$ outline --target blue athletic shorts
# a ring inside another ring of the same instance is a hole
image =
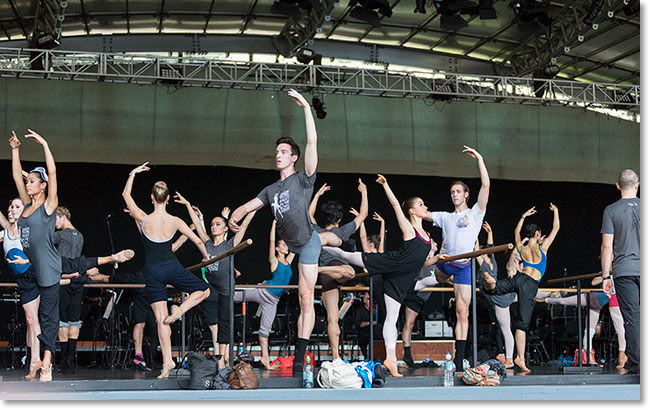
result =
[[[471,261],[463,263],[450,262],[442,264],[437,265],[438,269],[445,274],[449,276],[453,276],[453,280],[455,284],[471,285]]]
[[[322,247],[319,234],[314,230],[311,237],[310,241],[308,242],[300,248],[295,250],[290,248],[291,252],[299,254],[299,263],[305,265],[318,265],[319,258],[321,251],[321,247]]]

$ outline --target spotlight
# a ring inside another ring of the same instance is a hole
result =
[[[350,11],[350,16],[357,19],[376,26],[380,26],[379,17],[378,12],[387,17],[392,17],[392,10],[387,0],[351,0],[349,4],[350,7],[355,7]]]
[[[296,56],[297,59],[300,63],[305,64],[309,64],[312,60],[316,54],[313,50],[307,48],[303,48],[298,51],[298,52]]]
[[[372,10],[367,9],[360,6],[355,6],[350,12],[350,17],[357,19],[370,24],[374,26],[379,27],[380,26],[380,22],[379,18],[378,13]]]
[[[549,5],[548,2],[539,3],[534,0],[523,0],[521,1],[512,1],[509,6],[510,8],[518,19],[518,25],[517,30],[519,34],[528,36],[538,33],[543,30],[551,24],[552,20],[548,13],[549,9]]]
[[[327,113],[324,108],[325,108],[323,104],[319,98],[315,96],[314,96],[312,100],[312,105],[316,111],[316,115],[318,119],[322,119],[326,118],[327,114]]]
[[[493,19],[497,19],[497,15],[496,11],[493,6],[493,0],[479,0],[479,16],[481,20]]]
[[[438,13],[441,14],[440,27],[443,32],[454,32],[468,26],[468,23],[457,13],[463,9],[463,6],[471,5],[476,6],[473,2],[446,0],[434,0],[434,5]]]
[[[290,1],[284,0],[286,1],[275,1],[271,6],[270,11],[275,14],[285,15],[294,19],[295,20],[302,20],[302,14],[295,2],[288,0]]]
[[[56,38],[50,33],[46,33],[41,35],[37,38],[37,48],[42,49],[52,49],[57,47],[60,45],[60,41]]]

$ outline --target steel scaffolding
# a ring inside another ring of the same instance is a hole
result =
[[[558,79],[537,79],[529,77],[515,77],[438,73],[404,72],[382,69],[271,63],[226,61],[196,55],[168,56],[24,49],[18,48],[0,48],[0,73],[1,77],[127,83],[143,85],[164,85],[181,87],[229,88],[255,90],[280,90],[291,88],[326,94],[346,94],[385,97],[414,98],[429,98],[435,100],[460,100],[541,105],[572,105],[636,110],[640,105],[640,86],[600,83],[588,83]]]

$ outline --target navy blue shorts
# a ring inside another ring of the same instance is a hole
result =
[[[28,303],[33,301],[40,296],[40,293],[36,276],[36,273],[32,265],[24,273],[15,276],[18,287],[20,298],[21,305],[24,305]]]
[[[437,265],[437,268],[443,273],[449,276],[453,276],[453,280],[455,284],[471,285],[471,261],[463,263],[451,262]]]
[[[145,265],[146,281],[146,289],[148,301],[151,304],[156,302],[167,301],[167,290],[166,285],[170,285],[179,290],[184,292],[191,293],[197,291],[203,291],[208,289],[208,284],[185,269],[176,258],[148,265]]]

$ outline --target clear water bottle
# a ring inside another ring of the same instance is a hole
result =
[[[450,352],[447,352],[445,357],[444,368],[444,381],[443,383],[444,387],[452,387],[456,384],[454,383],[455,375],[455,365],[452,359]]]
[[[425,359],[425,363],[429,363],[430,361],[430,359],[429,354],[427,354]]]
[[[311,357],[307,355],[306,360],[306,364],[304,365],[303,372],[303,388],[313,388],[314,386],[314,381],[313,366],[311,363]]]

